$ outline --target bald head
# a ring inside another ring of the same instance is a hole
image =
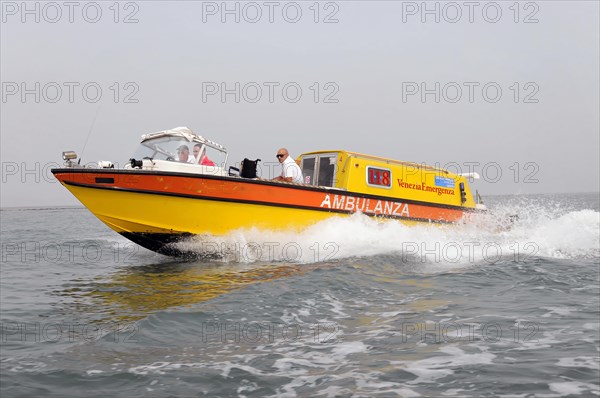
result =
[[[279,162],[282,163],[286,160],[289,155],[289,154],[286,148],[280,148],[277,152],[276,156]]]

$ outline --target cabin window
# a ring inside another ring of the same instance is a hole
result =
[[[325,154],[316,156],[312,155],[303,157],[302,160],[301,166],[304,178],[304,182],[308,185],[333,187],[335,184],[335,175],[337,158],[337,154]]]
[[[336,155],[323,155],[319,157],[318,179],[317,183],[321,186],[333,187],[335,179],[335,169],[337,157]]]
[[[316,185],[315,176],[316,157],[312,156],[313,157],[303,157],[302,162],[302,172],[304,179],[304,183],[310,185]]]
[[[391,170],[387,169],[373,167],[371,166],[367,166],[366,171],[367,175],[366,176],[367,181],[367,185],[380,188],[391,188],[392,184],[392,177]]]

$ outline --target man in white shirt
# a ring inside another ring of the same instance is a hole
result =
[[[189,148],[185,145],[181,145],[177,150],[178,157],[178,161],[181,162],[186,163],[190,163],[194,164],[195,162],[195,158],[189,154]]]
[[[276,156],[278,160],[282,166],[282,172],[280,176],[275,177],[272,181],[292,182],[297,183],[303,183],[303,179],[302,172],[299,166],[289,154],[286,148],[280,148],[277,152]]]

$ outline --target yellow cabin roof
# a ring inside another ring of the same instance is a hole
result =
[[[365,154],[357,152],[342,150],[336,149],[338,150],[324,150],[308,152],[303,153],[298,157],[300,158],[307,155],[313,155],[331,153],[341,153],[346,156],[350,156],[366,160],[373,160],[385,163],[399,165],[407,166],[429,170],[442,172],[448,174],[454,174],[445,169],[434,167],[429,165],[397,160],[378,156]]]

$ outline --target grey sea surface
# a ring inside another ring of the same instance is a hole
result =
[[[577,194],[489,197],[486,202],[491,212],[454,226],[407,226],[397,222],[383,222],[361,215],[324,221],[302,233],[244,230],[219,238],[195,237],[179,244],[205,254],[219,254],[222,258],[177,259],[154,254],[120,237],[83,208],[1,209],[1,331],[0,393],[2,397],[391,397],[600,397],[600,218],[598,193]]]

